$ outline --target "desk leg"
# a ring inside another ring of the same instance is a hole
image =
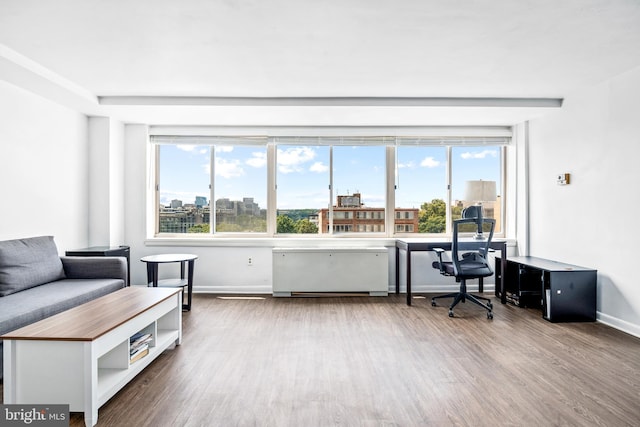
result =
[[[396,294],[397,296],[400,292],[400,287],[399,280],[400,276],[399,271],[399,261],[400,257],[399,254],[400,250],[397,246],[395,252],[395,278]]]
[[[406,257],[407,255],[406,267],[407,271],[406,272],[406,283],[407,305],[411,306],[412,302],[412,298],[411,283],[412,280],[411,275],[411,251],[408,247],[407,250]]]
[[[506,278],[505,273],[506,275],[506,270],[507,260],[506,262],[507,254],[507,243],[503,243],[501,250],[501,263],[500,268],[501,272],[500,273],[501,277],[500,296],[502,304],[506,304],[506,297],[505,286]]]

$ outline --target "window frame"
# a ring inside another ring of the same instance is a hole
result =
[[[278,147],[278,137],[254,136],[248,138],[260,138],[265,141],[267,162],[266,197],[267,221],[266,232],[237,232],[231,233],[215,231],[215,150],[215,144],[202,144],[211,146],[211,167],[209,195],[211,209],[209,233],[159,233],[160,219],[159,146],[158,137],[166,143],[167,138],[171,139],[173,144],[192,143],[194,139],[205,138],[198,136],[191,136],[188,143],[182,136],[167,136],[159,134],[152,134],[150,140],[151,181],[155,192],[153,196],[153,210],[147,218],[153,218],[153,224],[151,238],[169,239],[192,238],[209,238],[213,239],[228,238],[268,238],[299,237],[325,239],[334,237],[373,238],[447,238],[451,236],[451,209],[446,209],[446,233],[426,233],[398,231],[395,222],[396,217],[395,194],[397,149],[403,144],[400,140],[408,137],[384,137],[386,149],[386,198],[384,210],[385,232],[366,232],[348,231],[335,233],[333,223],[333,200],[337,197],[333,190],[333,151],[331,148],[330,181],[330,192],[328,233],[306,234],[277,234],[277,187],[276,183],[277,167],[276,151]],[[505,238],[508,223],[512,219],[506,218],[508,198],[507,191],[507,161],[508,151],[513,136],[504,134],[497,139],[507,142],[497,143],[493,142],[496,138],[489,138],[488,142],[481,137],[473,137],[466,141],[465,137],[447,138],[419,138],[425,141],[424,145],[438,145],[446,147],[447,159],[445,184],[447,188],[445,201],[449,207],[452,202],[451,190],[452,174],[451,152],[453,144],[476,146],[483,145],[494,146],[499,145],[501,182],[498,191],[501,196],[499,208],[502,221],[502,228],[494,237]],[[234,145],[228,140],[244,136],[225,135],[220,137],[208,136],[214,140],[221,137],[228,142],[223,145]],[[472,142],[482,140],[482,144]],[[419,139],[410,135],[409,138]]]

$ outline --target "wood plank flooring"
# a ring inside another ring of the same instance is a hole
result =
[[[405,296],[307,298],[221,299],[214,295],[194,295],[192,311],[183,315],[183,345],[166,352],[99,410],[98,426],[489,426],[640,426],[640,339],[598,323],[549,323],[542,319],[539,311],[500,304],[494,299],[494,320],[487,320],[483,310],[468,303],[456,308],[456,318],[448,318],[446,305],[431,307],[429,298],[416,298],[412,307],[405,306]],[[72,414],[71,426],[83,425],[83,414]]]

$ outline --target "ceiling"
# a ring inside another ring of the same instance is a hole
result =
[[[123,121],[156,124],[245,125],[511,125],[556,109],[561,100],[580,88],[598,83],[640,65],[640,1],[636,0],[271,0],[55,0],[0,0],[0,78],[89,114],[110,115]]]

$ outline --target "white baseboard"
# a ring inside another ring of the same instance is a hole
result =
[[[272,288],[269,284],[269,286],[252,286],[248,287],[228,286],[193,286],[193,292],[196,293],[223,294],[272,294]]]
[[[629,334],[640,338],[640,325],[636,325],[626,321],[598,312],[597,311],[596,316],[597,321]]]

